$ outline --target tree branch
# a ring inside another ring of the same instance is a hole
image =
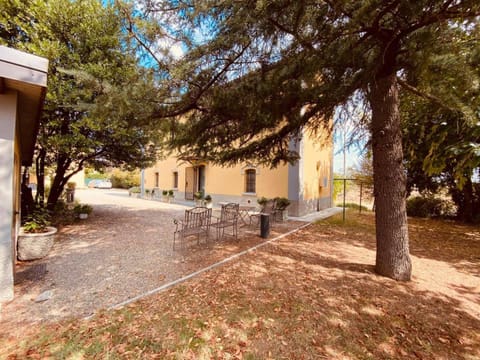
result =
[[[165,117],[169,118],[178,116],[183,114],[191,110],[196,108],[198,101],[208,89],[214,85],[221,76],[227,72],[231,65],[232,65],[241,57],[251,44],[250,40],[243,48],[240,52],[239,52],[223,66],[221,70],[207,82],[207,84],[203,86],[193,98],[189,101],[187,105],[176,110],[171,112],[165,113],[162,111],[158,111],[154,112],[153,117]]]
[[[431,94],[430,94],[423,92],[417,88],[409,84],[403,80],[397,77],[398,82],[403,88],[420,97],[431,101],[445,109],[452,111],[458,111],[444,104],[446,103],[441,99]]]
[[[160,60],[146,43],[138,36],[134,30],[133,21],[131,18],[130,14],[127,10],[123,9],[122,10],[122,11],[128,23],[127,29],[128,33],[132,36],[143,49],[149,53],[149,54],[162,69],[167,70],[168,70],[168,67],[162,62]]]
[[[301,45],[308,49],[313,50],[314,50],[312,43],[307,42],[302,38],[300,37],[298,33],[294,31],[289,29],[274,19],[270,17],[269,20],[272,24],[282,31],[286,33],[291,35],[298,40]]]

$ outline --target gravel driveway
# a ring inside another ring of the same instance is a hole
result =
[[[1,313],[2,328],[6,330],[11,326],[18,329],[38,321],[54,321],[69,317],[84,317],[142,294],[214,263],[226,257],[262,242],[256,230],[241,228],[239,242],[227,237],[221,241],[197,244],[195,239],[184,248],[173,251],[172,246],[174,226],[172,219],[183,217],[185,206],[128,197],[127,191],[89,189],[76,191],[76,200],[93,205],[94,211],[88,219],[61,229],[51,253],[45,258],[37,261],[17,263],[16,272],[15,300],[3,306]],[[291,221],[272,226],[270,238],[298,227],[304,223]],[[35,302],[37,296],[46,292],[51,298],[42,302]]]

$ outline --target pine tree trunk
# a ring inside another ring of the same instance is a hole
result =
[[[372,142],[373,154],[376,231],[377,250],[376,255],[376,273],[398,280],[408,281],[411,277],[411,260],[409,254],[409,246],[405,196],[406,192],[406,176],[403,165],[403,156],[400,123],[398,90],[395,72],[381,77],[372,82],[369,97],[372,113]]]

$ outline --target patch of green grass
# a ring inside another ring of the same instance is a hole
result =
[[[344,228],[345,230],[352,231],[361,231],[372,234],[375,233],[375,220],[374,213],[370,212],[360,214],[354,210],[346,210],[345,221],[343,221],[343,213],[339,213],[329,218],[317,222],[315,223],[321,226],[332,226]]]
[[[94,342],[89,346],[85,349],[85,355],[89,357],[93,357],[104,354],[104,347],[106,345],[99,340],[94,340]]]
[[[253,353],[247,353],[245,354],[244,354],[243,358],[246,360],[258,360],[262,358],[258,357]]]
[[[345,203],[345,208],[347,208],[355,210],[360,210],[360,207],[362,210],[363,211],[371,211],[367,207],[363,205],[361,206],[359,204],[355,203]],[[343,203],[337,203],[336,207],[343,207]]]

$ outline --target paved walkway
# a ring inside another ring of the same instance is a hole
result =
[[[314,222],[328,218],[334,215],[343,211],[343,208],[339,207],[332,207],[334,208],[330,208],[312,213],[301,217],[289,217],[290,220],[295,221],[310,222]]]
[[[221,241],[197,244],[195,239],[183,249],[173,251],[172,244],[174,227],[173,218],[182,218],[186,206],[129,197],[126,191],[89,189],[76,191],[76,198],[83,203],[93,204],[94,210],[89,219],[61,229],[52,251],[46,258],[31,262],[18,262],[16,270],[15,300],[3,306],[0,314],[3,330],[8,329],[7,323],[14,327],[28,326],[31,322],[54,321],[68,317],[86,317],[98,311],[141,295],[188,275],[265,241],[258,236],[258,231],[241,227],[239,242],[230,237]],[[272,226],[270,238],[286,233],[305,224],[301,219],[295,219]],[[46,294],[49,299],[42,302],[35,302],[39,294]]]

